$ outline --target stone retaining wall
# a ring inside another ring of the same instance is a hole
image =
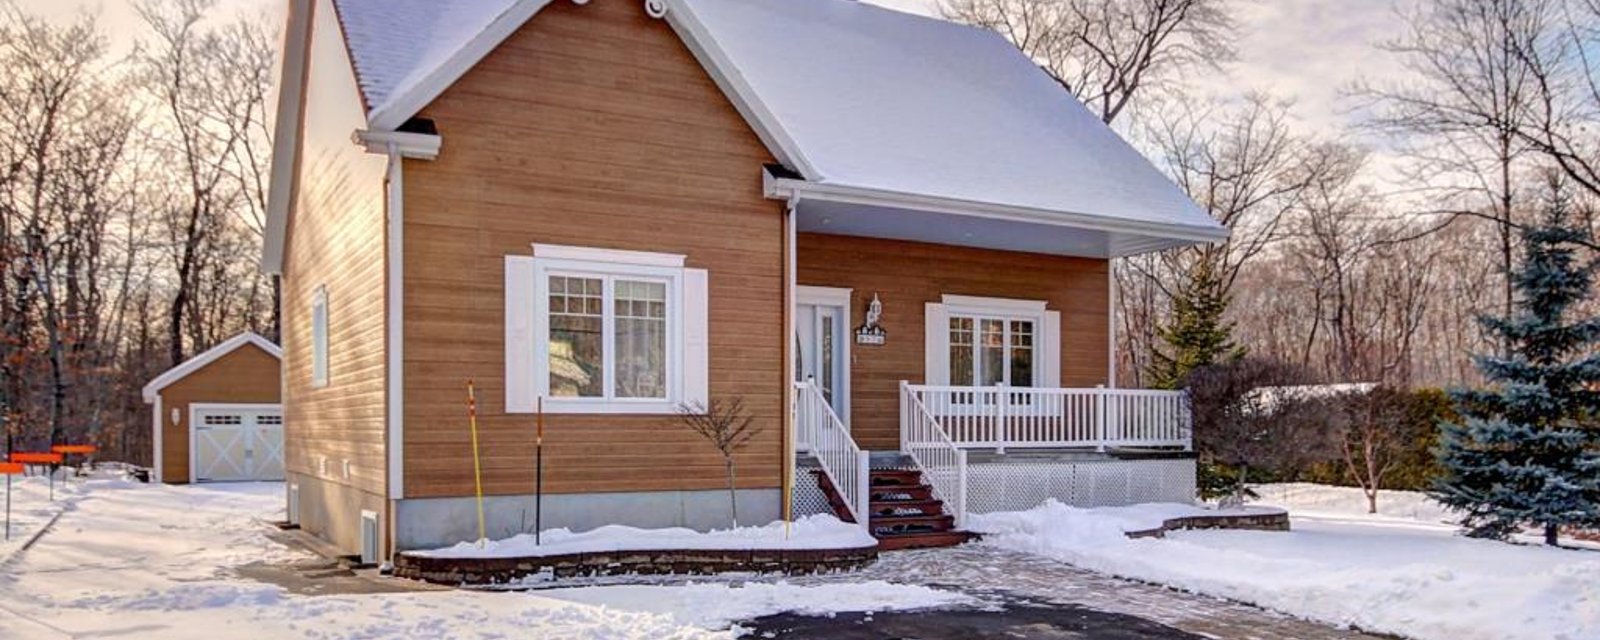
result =
[[[401,553],[395,558],[394,576],[447,585],[484,585],[509,583],[524,577],[550,571],[556,577],[678,574],[701,575],[735,572],[799,575],[856,569],[870,564],[878,558],[876,546],[852,549],[786,550],[657,550],[581,553],[534,557],[488,558],[438,558]]]
[[[1162,538],[1167,531],[1190,529],[1218,529],[1276,531],[1289,531],[1291,527],[1287,511],[1253,514],[1234,514],[1200,515],[1176,518],[1166,520],[1161,527],[1153,529],[1127,532],[1128,538]]]

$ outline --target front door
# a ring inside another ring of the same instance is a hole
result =
[[[817,287],[799,287],[795,318],[796,336],[795,381],[809,381],[816,384],[842,422],[849,428],[849,290]]]

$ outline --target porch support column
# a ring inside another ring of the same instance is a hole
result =
[[[797,276],[797,225],[796,212],[799,198],[791,197],[787,202],[783,222],[784,244],[784,283],[783,334],[780,340],[782,347],[784,424],[784,435],[781,449],[783,458],[782,473],[782,520],[793,521],[793,497],[795,486],[796,464],[795,384],[791,378],[794,368],[794,312],[796,304]]]

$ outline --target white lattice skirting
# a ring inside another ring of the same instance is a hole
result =
[[[1118,460],[1067,462],[995,462],[973,463],[968,466],[968,510],[972,513],[1028,510],[1051,498],[1071,506],[1086,508],[1157,502],[1193,503],[1196,492],[1196,465],[1193,459],[1164,459],[1160,460]]]
[[[1114,460],[1067,462],[975,462],[968,465],[968,509],[973,513],[1028,510],[1052,498],[1071,506],[1086,508],[1157,502],[1193,503],[1196,492],[1196,465],[1193,459],[1165,459],[1161,460]],[[832,512],[810,468],[798,469],[793,497],[793,510],[796,517]]]
[[[792,497],[792,504],[793,516],[798,517],[819,514],[833,514],[832,510],[812,471],[813,467],[803,466],[797,469]]]

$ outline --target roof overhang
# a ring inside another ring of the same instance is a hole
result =
[[[763,172],[763,188],[766,198],[789,201],[801,215],[801,230],[868,236],[1100,258],[1113,258],[1190,245],[1224,241],[1230,236],[1227,228],[1158,223],[1074,212],[956,199],[855,186],[810,182],[784,170],[768,167]]]
[[[165,372],[153,379],[142,389],[144,403],[154,403],[161,390],[246,345],[254,345],[281,361],[282,351],[280,347],[254,332],[245,332],[227,340]]]

